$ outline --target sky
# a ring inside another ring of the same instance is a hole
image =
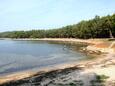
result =
[[[68,25],[75,24],[83,20],[91,19],[95,17],[95,15],[104,16],[115,13],[115,0],[0,0],[0,32],[6,31],[21,30],[41,29],[50,29],[57,28]]]

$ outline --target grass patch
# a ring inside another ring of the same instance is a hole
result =
[[[95,80],[91,80],[91,82],[92,86],[105,86],[104,83],[106,80],[106,79],[110,78],[108,76],[104,75],[96,75],[96,76]]]

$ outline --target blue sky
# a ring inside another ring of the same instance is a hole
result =
[[[82,20],[85,20],[93,18],[95,15],[99,15],[102,16],[115,13],[115,0],[0,0],[0,31],[4,31],[21,30],[39,29],[46,29],[62,27],[63,26],[77,23]]]

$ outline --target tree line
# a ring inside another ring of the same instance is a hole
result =
[[[111,38],[115,37],[115,14],[111,15],[101,17],[99,16],[95,16],[95,18],[91,19],[86,21],[84,20],[78,23],[79,24],[70,25],[60,28],[56,29],[42,30],[38,30],[22,31],[18,31],[4,32],[0,33],[0,38],[80,38],[84,39],[93,38]]]

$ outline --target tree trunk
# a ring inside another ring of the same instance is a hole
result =
[[[114,35],[113,37],[112,32],[113,31],[109,30],[110,38],[114,38]]]

